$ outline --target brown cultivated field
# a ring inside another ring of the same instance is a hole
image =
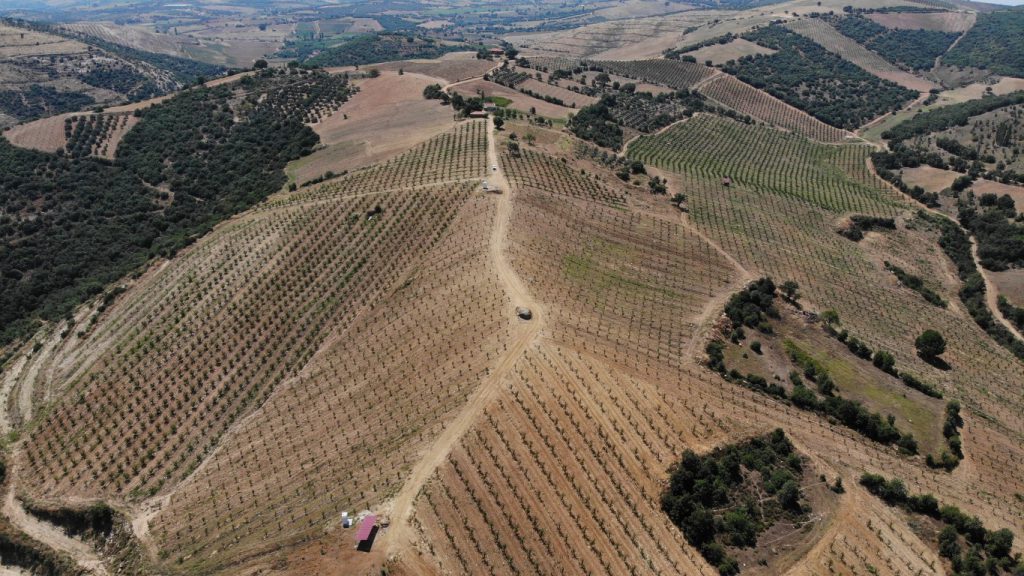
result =
[[[867,162],[873,149],[711,68],[662,60],[602,63],[618,73],[702,92],[778,128],[701,113],[633,141],[619,159],[578,158],[582,144],[565,131],[512,120],[499,132],[491,121],[455,120],[451,109],[422,98],[422,88],[440,77],[409,68],[355,81],[361,91],[314,127],[325,147],[287,169],[298,183],[331,170],[346,175],[277,195],[216,227],[172,259],[153,265],[100,313],[97,301],[27,344],[0,377],[0,434],[24,426],[10,444],[8,509],[23,499],[62,506],[106,502],[125,515],[142,552],[142,573],[178,576],[351,574],[409,576],[497,574],[718,575],[660,507],[670,468],[686,449],[701,454],[781,427],[804,459],[807,473],[796,479],[813,506],[805,524],[774,528],[739,556],[751,576],[912,576],[950,573],[933,542],[912,529],[910,518],[868,493],[856,482],[863,472],[880,473],[979,517],[989,529],[1008,528],[1024,539],[1024,395],[1024,365],[977,327],[956,296],[962,285],[918,207],[875,175]],[[962,403],[964,461],[952,472],[928,468],[922,454],[906,455],[825,417],[721,378],[704,366],[706,343],[721,333],[724,306],[747,282],[765,276],[799,282],[799,310],[788,303],[763,356],[743,358],[749,344],[731,349],[728,361],[785,379],[790,368],[778,348],[782,337],[794,339],[833,371],[839,390],[915,433],[925,452],[939,449],[944,401]],[[849,353],[806,314],[835,309],[844,329],[946,395],[929,399]],[[508,96],[512,107],[558,118],[572,112],[480,79],[450,87],[461,94]],[[925,362],[915,353],[913,337],[928,327],[946,336],[948,371]],[[854,213],[894,219],[896,229],[870,232],[858,243],[835,233]],[[341,513],[379,515],[379,529],[368,553],[354,549],[355,528],[341,528]],[[939,309],[893,279],[887,260],[921,277],[950,304]],[[624,159],[667,179],[668,195],[651,195],[642,174],[625,183],[614,175]],[[113,560],[94,553],[107,575],[123,572]],[[842,495],[829,493],[818,475],[846,486]],[[778,11],[813,8],[815,0],[774,6]],[[1020,275],[999,280],[1022,286]],[[483,179],[501,192],[484,193]]]
[[[378,64],[369,66],[384,71],[392,71],[397,72],[400,68],[406,73],[413,73],[436,78],[448,82],[456,82],[476,77],[481,77],[497,65],[492,61],[461,57],[450,59],[401,61]]]
[[[929,192],[937,192],[950,187],[955,179],[961,175],[956,172],[928,166],[921,166],[919,167],[902,169],[902,176],[904,181],[910,186],[920,186]]]
[[[471,122],[389,163],[315,189],[284,196],[222,226],[187,253],[141,280],[81,346],[100,351],[85,363],[48,373],[70,401],[53,406],[52,416],[60,425],[42,424],[24,452],[23,489],[43,499],[75,497],[138,502],[155,494],[158,514],[147,514],[138,529],[146,542],[178,553],[166,558],[169,568],[183,561],[202,574],[320,533],[343,511],[377,507],[401,479],[395,474],[440,428],[449,413],[462,402],[498,350],[509,321],[508,304],[480,253],[493,213],[493,198],[474,193],[484,172],[485,133],[482,122]],[[424,330],[420,345],[396,338],[410,330]],[[280,460],[276,476],[258,472],[267,459]],[[161,414],[134,418],[115,414],[152,410]],[[40,449],[53,441],[74,453]],[[319,476],[294,474],[295,469],[317,469]],[[140,422],[154,422],[145,433],[135,427]],[[410,419],[396,420],[399,405]],[[377,355],[387,348],[390,365]]]
[[[86,52],[87,48],[84,44],[58,36],[30,30],[0,24],[0,58],[27,56],[77,54]]]
[[[715,65],[719,65],[729,61],[738,59],[745,56],[774,54],[776,51],[741,38],[737,38],[725,44],[715,44],[687,53],[687,55],[692,56],[700,63],[708,61]]]
[[[575,108],[579,108],[596,102],[598,99],[592,96],[587,96],[562,87],[556,86],[537,80],[534,77],[526,80],[516,87],[520,89],[525,89],[542,96],[550,96],[561,99],[568,106]]]
[[[702,25],[726,13],[719,11],[694,11],[661,16],[601,22],[564,31],[505,35],[505,40],[525,49],[529,49],[527,53],[537,52],[553,56],[592,57],[602,59],[628,60],[660,57],[664,50],[677,47],[681,42],[683,30],[689,27]]]
[[[723,74],[701,85],[697,90],[709,98],[743,114],[748,115],[762,122],[823,142],[841,142],[852,135],[848,132],[831,126],[788,104],[729,75]]]
[[[574,111],[570,108],[551,103],[531,97],[516,90],[491,82],[479,79],[460,83],[451,90],[467,97],[477,96],[482,92],[484,96],[497,96],[507,98],[513,102],[508,107],[524,112],[529,112],[531,108],[535,109],[537,115],[554,119],[565,119]]]
[[[792,30],[814,41],[829,51],[879,77],[896,83],[913,90],[924,92],[941,87],[930,81],[902,70],[856,42],[840,33],[828,23],[816,18],[807,18],[790,22],[787,26]]]
[[[48,152],[54,152],[64,148],[66,141],[64,127],[66,119],[83,113],[69,113],[45,118],[15,126],[8,130],[3,132],[3,136],[9,141],[16,146]]]
[[[1015,305],[1019,307],[1024,307],[1024,269],[1012,269],[999,272],[989,272],[988,275],[993,281],[998,288],[999,293],[1007,298]]]
[[[74,23],[64,26],[69,30],[80,32],[99,38],[103,40],[141,50],[183,57],[189,57],[185,46],[199,47],[200,43],[197,39],[184,35],[178,35],[157,33],[144,26],[116,24],[112,22],[90,22],[86,23]]]
[[[288,172],[293,181],[301,183],[320,176],[328,170],[338,173],[385,160],[451,127],[454,123],[451,108],[440,106],[437,100],[427,100],[422,97],[423,88],[437,80],[411,72],[400,76],[395,72],[383,72],[380,77],[354,81],[360,90],[335,113],[312,127],[320,136],[323,147],[311,155],[294,162],[289,166]]]
[[[933,30],[948,32],[964,32],[972,27],[976,18],[976,14],[972,12],[956,12],[908,13],[893,12],[891,13],[871,13],[866,16],[877,23],[892,29],[907,29],[914,30],[918,29]]]

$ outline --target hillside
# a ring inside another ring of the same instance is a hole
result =
[[[4,215],[2,233],[8,247],[3,251],[2,342],[7,343],[30,332],[40,320],[59,320],[85,299],[103,292],[107,285],[151,259],[169,256],[223,219],[258,202],[285,184],[284,164],[310,152],[319,139],[305,124],[307,106],[315,109],[320,99],[329,112],[348,97],[348,89],[343,78],[309,74],[278,75],[271,73],[214,88],[196,88],[140,112],[138,119],[117,144],[113,162],[88,156],[96,138],[109,134],[95,130],[97,123],[68,123],[62,127],[69,136],[68,145],[57,154],[18,149],[5,139],[0,140]]]
[[[80,34],[72,34],[45,26],[4,19],[0,23],[0,126],[5,128],[21,121],[85,109],[147,99],[176,90],[200,77],[218,75],[222,69],[177,58],[125,48]]]
[[[997,73],[979,34],[1012,33],[992,5],[907,0],[785,0],[534,2],[198,2],[52,6],[59,29],[39,24],[3,38],[21,67],[39,49],[38,64],[121,62],[163,74],[165,94],[135,102],[111,89],[108,101],[51,101],[0,139],[0,574],[71,576],[437,575],[1018,576],[1024,573],[1024,175],[1024,79]],[[200,49],[208,61],[258,61],[229,76],[196,83],[204,65],[176,57]],[[50,81],[28,79],[23,90],[83,94],[77,68],[61,68]],[[1013,42],[998,57],[1012,64]]]

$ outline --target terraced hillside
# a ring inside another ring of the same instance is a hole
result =
[[[123,255],[119,242],[83,244],[82,236],[33,233],[117,225],[146,218],[153,234],[130,243],[133,264],[81,285],[81,303],[40,318],[42,328],[0,352],[0,432],[7,438],[0,462],[0,567],[59,575],[393,575],[557,574],[939,576],[982,564],[991,576],[1016,576],[1024,553],[1024,361],[992,338],[964,295],[990,282],[962,271],[979,258],[962,225],[903,193],[898,176],[939,179],[895,140],[884,152],[850,132],[913,101],[917,91],[883,77],[920,79],[808,13],[843,9],[838,0],[727,0],[675,7],[641,0],[598,9],[604,20],[563,31],[519,20],[499,28],[475,6],[412,8],[441,53],[461,29],[514,39],[530,62],[519,67],[465,54],[428,61],[395,61],[371,71],[271,66],[217,86],[195,87],[139,111],[68,112],[0,141],[2,197],[17,219],[0,213],[1,255],[18,264],[0,276],[28,299],[44,273],[63,279],[89,262]],[[995,150],[984,129],[1000,124],[1000,161],[1014,163],[1020,111],[1011,107],[945,133],[978,137],[979,152]],[[688,51],[745,52],[714,67],[684,58]],[[26,267],[50,253],[75,255],[40,271]],[[328,18],[297,22],[312,44]],[[543,95],[565,100],[564,115],[544,114]],[[994,198],[1001,225],[1016,215]],[[960,30],[967,18],[928,21]],[[60,249],[25,251],[57,237]],[[380,26],[417,22],[381,15]],[[424,47],[397,31],[389,41]],[[917,5],[879,15],[924,13]],[[634,10],[656,17],[613,20]],[[912,18],[885,18],[895,29]],[[588,22],[583,11],[563,24]]]
[[[82,110],[91,106],[101,106],[145,99],[178,89],[202,75],[213,76],[223,69],[169,56],[128,49],[86,36],[44,26],[4,18],[0,23],[0,129],[24,120]]]

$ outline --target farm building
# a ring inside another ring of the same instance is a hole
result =
[[[494,47],[489,49],[489,54],[493,56],[501,56],[504,54],[504,50],[502,48],[498,47]]]
[[[469,117],[472,118],[487,118],[489,114],[485,111],[480,110],[482,111],[474,111],[470,112]]]
[[[356,546],[358,550],[368,551],[372,545],[375,536],[377,531],[377,518],[375,514],[368,514],[362,521],[356,533]]]

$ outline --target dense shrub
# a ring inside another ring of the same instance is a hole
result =
[[[778,51],[770,55],[747,56],[726,64],[723,69],[751,85],[762,89],[792,105],[802,109],[823,121],[837,127],[853,129],[880,115],[901,108],[905,102],[914,98],[917,93],[886,80],[882,80],[829,52],[811,40],[793,32],[778,23],[747,33],[744,38]]]
[[[998,74],[1020,77],[1024,75],[1024,9],[1011,9],[992,12],[979,13],[975,24],[964,36],[942,59],[945,64],[962,67],[972,67],[990,70]]]
[[[780,428],[768,435],[754,438],[747,441],[718,448],[703,457],[688,449],[669,471],[669,483],[661,498],[662,509],[681,530],[689,542],[698,549],[707,561],[718,568],[721,574],[736,574],[739,570],[738,565],[728,554],[727,547],[742,548],[755,546],[759,535],[779,520],[795,521],[807,512],[799,486],[803,468],[802,460]],[[756,471],[760,489],[768,498],[759,498],[759,494],[750,492],[747,485],[748,479]]]

